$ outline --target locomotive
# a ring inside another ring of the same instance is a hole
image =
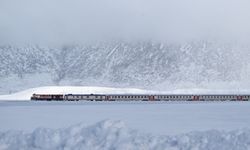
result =
[[[199,94],[201,95],[195,94],[160,94],[162,95],[156,94],[157,95],[149,94],[151,95],[143,94],[34,94],[31,96],[31,100],[40,101],[227,101],[225,100],[234,101],[250,101],[250,95],[248,95],[224,94],[218,95],[220,94],[209,94],[205,95]]]

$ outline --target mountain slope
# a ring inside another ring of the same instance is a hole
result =
[[[162,87],[167,88],[168,84],[181,86],[186,84],[196,86],[208,85],[208,83],[216,83],[221,82],[226,84],[235,82],[241,86],[246,86],[250,84],[247,78],[250,74],[249,70],[250,66],[249,59],[249,46],[234,44],[222,44],[215,41],[210,42],[204,41],[200,41],[181,44],[146,42],[102,42],[94,44],[57,46],[51,47],[44,47],[35,45],[17,46],[0,46],[0,80],[2,84],[0,87],[0,93],[10,93],[32,87],[51,85],[93,85],[112,86],[153,88]]]

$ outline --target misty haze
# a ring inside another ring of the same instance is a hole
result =
[[[41,0],[37,1],[27,0],[21,1],[15,0],[11,1],[4,0],[0,1],[0,52],[0,80],[2,84],[0,88],[0,93],[6,94],[33,87],[51,85],[95,85],[122,87],[134,87],[161,90],[172,88],[190,87],[195,88],[247,88],[250,84],[249,77],[250,73],[249,48],[250,26],[250,2],[242,0],[238,1],[228,0],[181,1],[163,0],[152,1],[134,0],[108,0],[104,1],[90,0],[75,0],[71,1],[61,0]]]
[[[193,149],[206,150],[248,150],[250,146],[250,108],[250,0],[245,0],[0,0],[0,149],[8,150],[27,149],[63,149],[116,150],[145,149],[160,150],[164,149],[183,150]]]

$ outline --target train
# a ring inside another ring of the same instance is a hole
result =
[[[246,94],[245,95],[237,94],[154,94],[124,94],[34,94],[31,96],[31,100],[38,101],[250,101],[250,95]]]

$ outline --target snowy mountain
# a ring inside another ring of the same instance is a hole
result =
[[[248,79],[250,64],[249,60],[250,56],[249,51],[249,46],[235,43],[219,43],[215,41],[201,41],[175,44],[171,43],[148,42],[120,42],[115,41],[111,42],[101,42],[93,44],[71,45],[44,47],[36,45],[16,46],[5,45],[0,47],[0,94],[6,94],[33,87],[52,85],[79,85],[127,87],[135,87],[153,89],[163,88],[168,89],[174,87],[204,87],[212,84],[215,87],[224,85],[234,87],[239,86],[243,89],[250,84]]]

